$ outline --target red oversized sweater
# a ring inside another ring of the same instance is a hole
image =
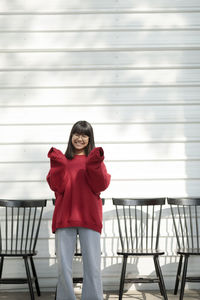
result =
[[[47,155],[50,159],[51,168],[47,176],[47,180],[51,189],[55,192],[56,199],[52,225],[52,231],[55,232],[57,228],[74,227],[85,227],[97,231],[101,233],[102,227],[102,202],[100,198],[100,192],[106,189],[110,182],[110,177],[103,162],[104,158],[104,153],[102,147],[94,148],[87,157],[84,155],[75,155],[72,160],[67,159],[61,151],[52,147]]]

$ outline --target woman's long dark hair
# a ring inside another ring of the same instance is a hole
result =
[[[86,135],[89,137],[89,141],[87,146],[85,149],[85,153],[87,157],[91,151],[95,146],[94,138],[93,129],[90,123],[86,121],[79,121],[75,123],[72,128],[71,131],[69,138],[68,145],[66,150],[65,155],[68,159],[73,159],[73,158],[75,154],[75,150],[72,144],[72,135],[76,133],[82,135]]]

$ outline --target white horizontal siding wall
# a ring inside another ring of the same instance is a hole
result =
[[[127,0],[89,1],[82,1],[49,0],[49,2],[16,0],[11,2],[3,0],[0,3],[0,178],[0,198],[50,198],[54,196],[49,189],[45,180],[49,167],[47,152],[52,145],[64,151],[72,124],[81,119],[85,119],[92,123],[95,132],[96,144],[104,147],[107,167],[112,176],[111,185],[103,195],[107,199],[104,208],[104,228],[102,236],[102,270],[105,289],[118,288],[122,260],[116,256],[117,235],[114,211],[110,197],[200,196],[200,34],[200,0],[173,0],[131,1]],[[51,232],[52,205],[50,200],[45,210],[38,247],[39,252],[36,263],[39,268],[39,278],[42,289],[49,289],[55,287],[57,270],[54,245],[54,236]],[[177,261],[173,253],[175,241],[169,225],[171,221],[168,206],[164,209],[161,243],[166,253],[161,262],[167,286],[172,289]],[[133,270],[129,268],[129,274],[133,272],[150,274],[153,270],[149,260],[145,264],[136,260]],[[12,260],[5,271],[6,275],[13,275],[13,269],[18,273],[24,273],[22,265]],[[80,273],[80,261],[76,261],[74,273]],[[191,268],[195,274],[199,271],[195,260]],[[146,286],[135,287],[143,289],[150,287]]]

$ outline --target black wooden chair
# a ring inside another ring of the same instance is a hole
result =
[[[81,257],[82,255],[80,247],[80,243],[78,235],[78,231],[77,230],[77,235],[76,244],[74,256],[77,257]],[[83,278],[82,276],[80,277],[73,277],[73,283],[81,283],[83,282]],[[103,199],[102,197],[102,203],[104,206],[105,201],[104,197]],[[55,205],[55,198],[52,199],[53,205]]]
[[[41,221],[44,206],[46,206],[46,200],[12,200],[0,199],[0,213],[1,217],[0,238],[0,284],[17,284],[28,283],[31,299],[31,300],[35,300],[33,288],[32,281],[34,281],[38,297],[40,294],[40,290],[36,270],[33,259],[33,256],[37,255],[36,247]],[[25,268],[27,277],[25,278],[2,278],[3,269],[4,263],[4,258],[10,258],[12,257],[19,258],[23,258],[25,264]],[[29,260],[31,265],[32,275],[31,273],[29,265]]]
[[[195,283],[200,282],[200,276],[187,276],[188,260],[190,256],[200,256],[200,198],[193,198],[168,198],[168,204],[170,205],[174,228],[178,247],[176,251],[177,254],[180,255],[177,271],[174,292],[174,294],[177,294],[180,280],[181,282],[180,294],[179,299],[181,300],[184,296],[184,290],[186,282],[193,282]],[[182,264],[183,266],[183,272],[182,269]]]
[[[164,254],[165,251],[159,250],[158,246],[160,233],[160,227],[162,207],[165,203],[165,198],[141,199],[119,198],[113,198],[113,203],[116,207],[116,211],[119,231],[120,248],[117,252],[118,255],[122,255],[123,259],[121,275],[119,293],[119,300],[121,300],[123,295],[124,285],[125,282],[134,283],[158,283],[163,299],[168,300],[163,277],[159,261],[159,256]],[[127,260],[129,256],[134,257],[151,256],[153,258],[155,269],[155,276],[152,277],[148,276],[141,276],[133,278],[126,278],[126,272]]]

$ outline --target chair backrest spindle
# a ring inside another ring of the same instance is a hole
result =
[[[12,206],[11,211],[11,252],[13,249],[13,229],[14,223],[13,214],[13,210],[14,210]]]
[[[17,252],[18,243],[19,229],[19,217],[20,209],[18,206],[17,210],[17,214],[16,227],[16,239],[15,243],[16,241],[15,245],[15,249]]]
[[[24,249],[23,248],[24,235],[24,231],[25,219],[25,207],[23,207],[23,211],[22,226],[22,230],[21,241],[21,245],[20,250]]]
[[[139,245],[138,229],[138,225],[137,222],[138,224],[137,213],[136,206],[134,206],[134,210],[135,214],[134,213],[135,219],[135,233],[136,245],[136,249],[138,249]]]
[[[116,209],[117,219],[118,223],[119,233],[121,244],[123,250],[124,252],[124,244],[123,240],[122,231],[121,225],[120,218],[118,210],[118,208],[116,205]]]
[[[27,250],[27,248],[29,233],[30,222],[31,214],[31,208],[29,208],[28,215],[28,219],[26,229],[26,233],[25,246],[25,250]]]
[[[179,249],[181,244],[180,241],[177,227],[175,220],[175,216],[174,211],[172,205],[170,205],[170,208],[172,216],[173,223],[175,232],[178,245]]]
[[[125,237],[127,245],[127,248],[129,248],[128,232],[127,227],[127,221],[125,207],[123,207],[123,211],[124,221],[125,233]]]
[[[37,243],[39,231],[41,221],[43,212],[43,206],[40,211],[39,220],[38,219],[38,224],[36,232],[33,246],[33,250],[35,251],[35,248]]]
[[[129,219],[130,231],[131,245],[132,249],[134,248],[133,244],[134,246],[133,242],[133,238],[132,225],[133,227],[132,223],[133,219],[132,221],[131,207],[129,205]]]
[[[148,247],[148,243],[149,229],[149,217],[148,219],[149,211],[149,206],[147,206],[146,209],[146,250]]]
[[[152,215],[151,219],[152,217],[151,228],[151,236],[150,234],[151,238],[151,248],[153,248],[154,238],[154,224],[155,220],[154,213],[154,204],[152,207],[152,212],[151,217]]]
[[[33,220],[32,223],[32,227],[30,239],[30,243],[29,250],[31,250],[33,241],[34,230],[35,226],[36,215],[37,211],[37,207],[35,207],[34,210]]]
[[[158,222],[157,230],[156,239],[156,249],[158,249],[159,240],[160,232],[160,227],[161,219],[162,209],[162,205],[160,205],[159,213]]]
[[[183,224],[185,229],[186,235],[186,240],[184,243],[184,234],[182,234],[183,244],[185,248],[185,243],[189,249],[190,246],[189,235],[187,220],[188,209],[187,207],[183,205],[182,207],[184,219],[183,217]],[[181,215],[181,213],[179,217],[180,221],[182,220]],[[183,232],[183,229],[181,226],[182,230]],[[178,208],[179,210],[179,205]],[[179,212],[180,214],[180,209]]]
[[[143,236],[144,238],[143,228],[144,224],[143,223],[143,213],[142,206],[140,206],[140,228],[141,234],[140,232],[141,238],[141,249],[143,249]]]
[[[195,220],[196,228],[197,242],[197,249],[199,249],[199,238],[198,240],[199,232],[199,228],[198,217],[197,208],[195,205]]]
[[[194,248],[194,237],[193,226],[192,217],[191,208],[189,205],[189,218],[190,222],[191,234],[191,247]]]
[[[8,248],[8,210],[6,206],[6,212],[5,227],[5,232],[6,246],[6,252]]]
[[[182,241],[182,242],[185,248],[185,244],[184,233],[183,229],[182,216],[181,218],[182,215],[180,211],[180,207],[178,205],[178,216],[180,224],[181,235]]]

